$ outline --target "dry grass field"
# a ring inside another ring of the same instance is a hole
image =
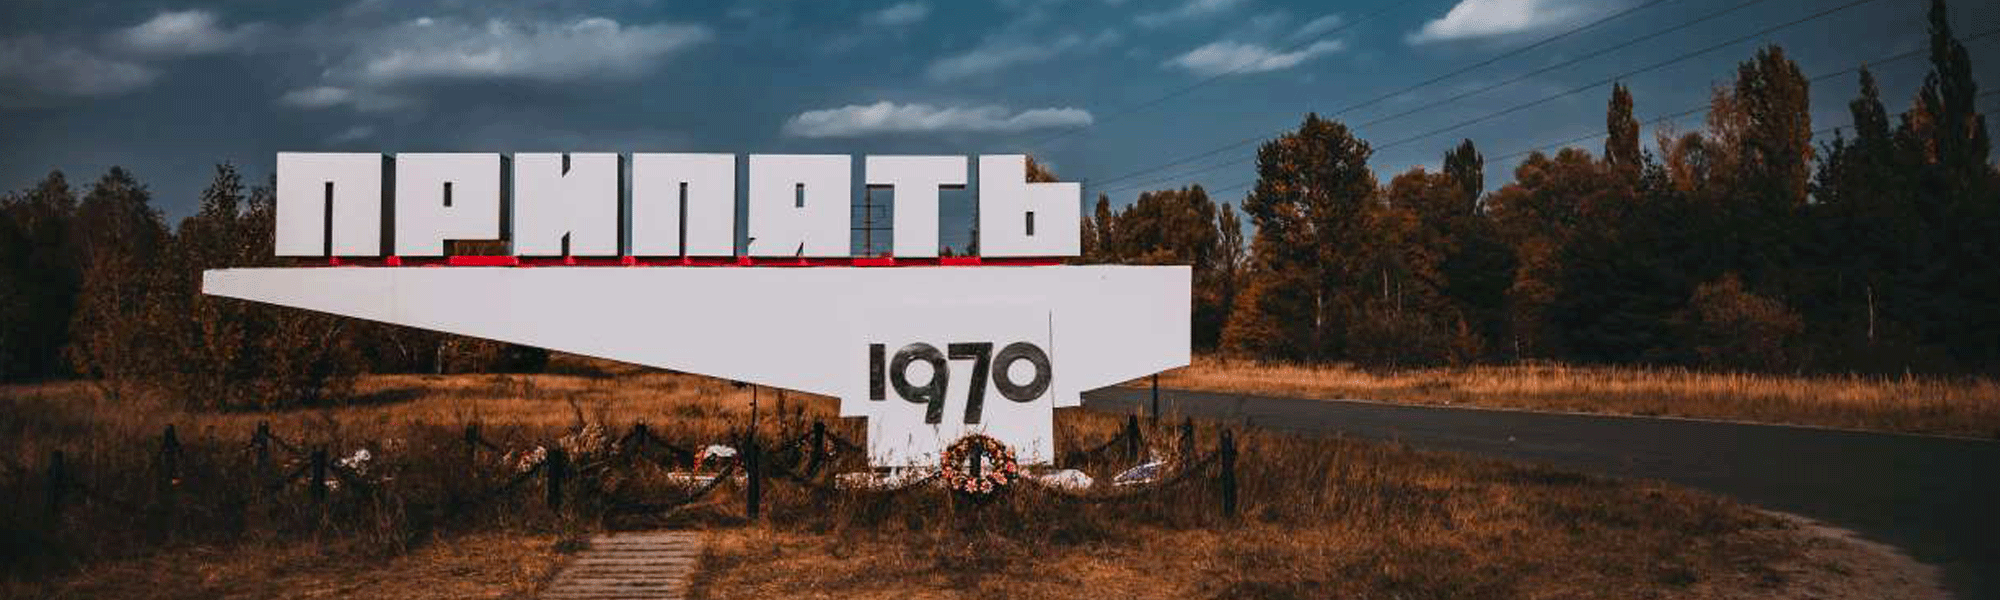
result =
[[[1372,371],[1344,365],[1299,365],[1223,359],[1199,355],[1191,366],[1162,374],[1161,386],[1182,389],[1295,397],[1354,399],[1445,405],[1634,415],[1703,418],[1985,438],[2000,437],[2000,380],[1978,377],[1801,376],[1703,372],[1668,368],[1600,367],[1550,364]]]
[[[1029,486],[980,503],[929,486],[885,497],[834,492],[772,480],[761,521],[744,519],[740,491],[727,484],[708,500],[643,523],[613,518],[583,497],[558,516],[529,496],[463,515],[431,509],[462,480],[483,481],[452,459],[465,423],[482,422],[486,438],[508,451],[545,443],[588,422],[619,431],[640,420],[681,443],[721,442],[747,424],[750,391],[702,378],[569,360],[547,375],[374,376],[363,380],[364,401],[347,407],[266,414],[190,413],[149,397],[108,400],[86,384],[66,383],[0,388],[0,488],[22,508],[0,519],[9,553],[0,598],[527,597],[548,578],[562,541],[604,528],[662,524],[710,531],[693,593],[702,598],[1072,598],[1085,588],[1102,597],[1167,598],[1592,598],[1776,597],[1843,566],[1810,564],[1805,539],[1785,521],[1717,497],[1658,483],[1606,479],[1357,440],[1241,432],[1239,515],[1224,517],[1213,481],[1194,476],[1178,487],[1120,502],[1086,502]],[[208,481],[232,481],[234,464],[222,458],[189,460],[186,477],[160,492],[145,477],[163,425],[175,424],[191,456],[235,456],[259,420],[297,446],[324,446],[337,456],[367,447],[400,475],[378,496],[340,488],[317,510],[288,488],[269,498]],[[108,500],[78,500],[57,519],[47,517],[33,482],[55,448]],[[761,436],[782,440],[816,418],[834,421],[832,399],[789,397],[779,420],[776,397],[762,391]],[[1058,413],[1059,444],[1072,448],[1112,437],[1123,420],[1078,409]],[[1215,449],[1219,429],[1207,423],[1197,429],[1198,448]],[[1102,480],[1124,463],[1080,464]],[[858,422],[838,422],[835,431],[858,441]],[[1148,431],[1148,440],[1170,440],[1169,431]]]

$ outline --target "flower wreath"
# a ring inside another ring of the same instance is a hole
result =
[[[989,494],[1015,481],[1019,476],[1019,467],[1015,454],[1004,444],[993,438],[976,433],[959,439],[946,448],[941,458],[939,477],[947,488],[958,492],[979,495]],[[983,460],[977,477],[970,470],[971,455],[976,447]]]

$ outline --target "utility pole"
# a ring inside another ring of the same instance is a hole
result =
[[[873,242],[873,234],[877,231],[890,229],[884,226],[878,226],[875,219],[877,207],[873,203],[872,199],[873,187],[864,187],[864,201],[858,208],[861,212],[861,226],[851,228],[863,234],[862,249],[857,256],[864,257],[879,257],[881,253],[876,252]]]
[[[1157,425],[1160,415],[1159,377],[1157,373],[1151,376],[1151,419],[1153,424]]]
[[[746,512],[749,519],[754,520],[760,517],[761,509],[762,484],[761,451],[757,433],[758,401],[757,385],[751,384],[752,400],[749,431],[742,458],[742,463],[747,469]]]

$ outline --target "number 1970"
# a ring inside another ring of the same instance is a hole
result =
[[[918,342],[904,346],[885,361],[886,345],[877,343],[868,345],[869,363],[869,396],[871,400],[885,400],[885,377],[898,396],[909,402],[927,405],[925,423],[940,424],[949,380],[949,360],[971,360],[972,369],[964,418],[966,424],[980,423],[988,378],[1003,397],[1016,402],[1030,402],[1043,395],[1049,387],[1052,376],[1050,360],[1044,350],[1031,342],[1015,342],[1004,347],[995,355],[992,342],[948,343],[946,353],[927,343]],[[906,373],[912,362],[927,362],[932,372],[928,382],[920,386],[912,386]],[[1015,383],[1009,373],[1009,367],[1021,360],[1029,361],[1035,373],[1027,383]]]

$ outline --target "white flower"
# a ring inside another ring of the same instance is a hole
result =
[[[546,461],[548,452],[545,446],[537,446],[534,450],[523,453],[520,457],[516,466],[516,471],[524,473],[533,469]]]
[[[356,450],[351,456],[335,460],[337,465],[360,473],[365,473],[372,458],[372,453],[364,447]]]

